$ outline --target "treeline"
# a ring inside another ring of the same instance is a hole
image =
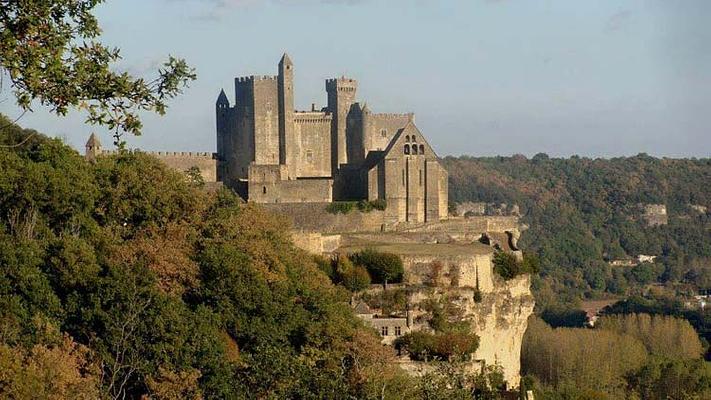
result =
[[[538,318],[532,318],[524,340],[522,352],[522,370],[527,376],[524,380],[524,386],[537,392],[538,397],[548,399],[636,399],[655,400],[678,399],[703,399],[711,397],[711,366],[701,358],[702,346],[695,331],[685,320],[667,316],[652,316],[645,314],[632,314],[621,316],[602,317],[594,329],[574,328],[552,328]]]
[[[530,159],[523,156],[477,158],[465,157],[443,159],[450,176],[450,202],[483,202],[517,204],[529,229],[524,232],[519,243],[521,248],[537,253],[541,260],[542,278],[533,282],[539,306],[545,307],[560,301],[571,303],[581,298],[636,293],[650,283],[664,283],[687,286],[691,290],[711,288],[711,214],[702,207],[711,208],[711,159],[659,159],[642,154],[630,158],[593,159],[574,156],[567,159],[553,158],[540,154]],[[640,204],[666,204],[669,215],[669,225],[648,227],[642,219]],[[645,263],[632,268],[612,267],[606,261],[636,256],[640,254],[659,256],[655,263]]]

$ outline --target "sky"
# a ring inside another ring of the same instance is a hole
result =
[[[123,60],[115,67],[150,79],[169,54],[184,58],[197,70],[198,79],[180,97],[172,101],[165,117],[145,114],[143,136],[126,138],[130,147],[170,151],[215,151],[215,100],[221,88],[234,100],[233,77],[249,75],[275,75],[281,54],[287,52],[295,65],[295,99],[298,110],[326,104],[324,79],[344,75],[359,80],[358,101],[366,101],[373,112],[415,112],[417,125],[440,155],[485,156],[546,153],[552,156],[616,157],[642,153],[671,157],[711,157],[711,23],[711,1],[701,0],[323,0],[109,0],[95,10],[104,31],[102,42],[122,49]],[[18,123],[58,137],[82,151],[89,133],[96,132],[107,147],[111,144],[110,133],[104,128],[84,124],[84,116],[77,112],[59,119],[37,104]],[[0,92],[0,112],[14,119],[19,114],[6,84]]]

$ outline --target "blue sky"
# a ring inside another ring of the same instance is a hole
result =
[[[285,50],[295,63],[296,108],[307,109],[313,103],[325,105],[324,79],[345,74],[359,81],[358,98],[377,112],[415,112],[417,123],[440,155],[498,155],[547,153],[554,156],[621,156],[645,152],[660,156],[711,157],[711,18],[711,2],[703,0],[589,1],[555,0],[109,0],[97,9],[106,43],[121,48],[124,59],[117,67],[149,78],[168,53],[184,58],[197,69],[198,78],[162,117],[145,115],[143,137],[128,138],[129,146],[149,150],[214,151],[214,102],[221,87],[233,98],[233,77],[254,74],[276,74],[276,64]],[[65,139],[69,144],[81,149],[90,132],[96,131],[107,145],[111,135],[100,127],[85,126],[79,113],[56,119],[37,106],[35,112],[22,118],[19,123]],[[0,103],[0,111],[12,117],[19,113],[10,100]],[[6,87],[1,96],[10,96]]]

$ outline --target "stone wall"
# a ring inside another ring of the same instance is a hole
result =
[[[333,180],[329,178],[288,180],[286,165],[262,165],[252,164],[249,168],[249,201],[259,203],[318,203],[331,201],[332,195]]]
[[[212,153],[198,153],[176,152],[157,152],[152,154],[164,163],[170,168],[181,172],[185,172],[194,167],[198,168],[202,177],[205,182],[217,182],[217,162]]]
[[[294,134],[296,138],[295,144],[296,148],[296,166],[289,165],[290,169],[295,168],[294,175],[298,177],[331,177],[331,127],[332,117],[322,112],[300,112],[294,114]]]
[[[264,204],[264,206],[271,211],[284,215],[292,222],[294,229],[305,232],[319,232],[324,234],[359,231],[370,232],[378,232],[383,229],[384,219],[384,211],[375,210],[365,213],[354,211],[347,214],[333,214],[326,211],[327,207],[330,203],[324,201],[323,203],[269,204]]]

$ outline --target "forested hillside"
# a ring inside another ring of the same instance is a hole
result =
[[[200,179],[168,169],[154,157],[139,153],[124,153],[90,162],[60,141],[17,127],[0,114],[0,398],[97,399],[337,399],[370,398],[386,399],[461,398],[474,390],[492,399],[498,399],[503,377],[496,368],[481,374],[465,373],[461,364],[447,363],[420,378],[409,377],[392,362],[393,350],[382,346],[378,334],[355,317],[349,304],[351,294],[344,283],[333,284],[312,257],[292,245],[288,224],[257,206],[244,204],[228,189],[209,194]]]
[[[629,158],[595,159],[576,157],[561,159],[540,154],[530,159],[523,156],[475,158],[470,157],[448,158],[444,160],[450,175],[450,203],[468,201],[519,204],[522,220],[530,228],[523,233],[520,244],[523,249],[537,253],[541,259],[542,273],[534,288],[539,305],[543,307],[556,302],[574,302],[580,298],[637,293],[650,283],[662,283],[690,292],[711,288],[711,216],[711,159],[661,159],[642,154]],[[642,207],[647,204],[665,204],[668,211],[668,225],[648,226],[642,217]],[[654,262],[631,267],[615,267],[608,265],[610,260],[635,257],[641,254],[659,256]]]

